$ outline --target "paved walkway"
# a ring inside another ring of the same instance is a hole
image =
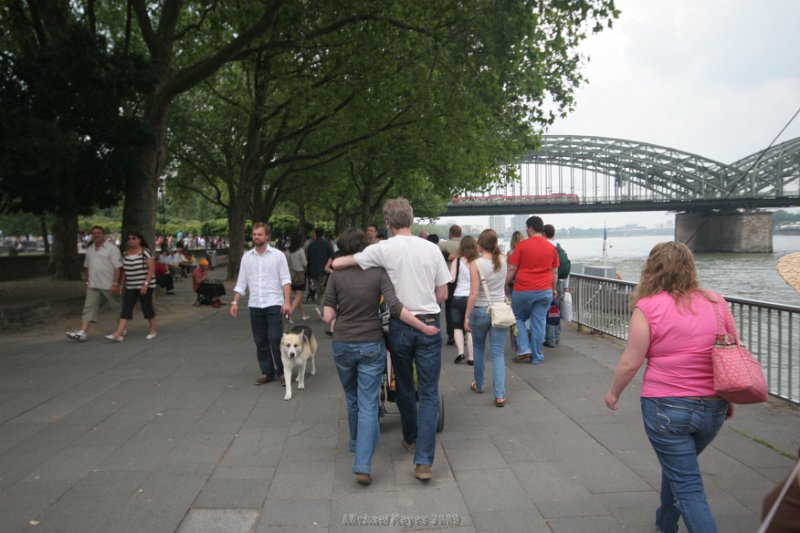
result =
[[[330,356],[330,344],[316,315],[310,322],[320,340],[316,375],[287,403],[279,385],[253,386],[258,373],[247,313],[231,320],[227,309],[191,308],[189,296],[179,294],[171,303],[173,318],[153,341],[145,341],[145,321],[135,319],[123,344],[103,341],[100,327],[86,343],[71,343],[59,330],[1,336],[0,344],[0,532],[151,532],[342,531],[371,521],[376,527],[358,526],[358,531],[445,529],[457,531],[650,532],[658,499],[659,467],[643,432],[635,386],[624,395],[618,413],[610,413],[602,404],[621,345],[565,327],[560,347],[548,349],[544,366],[509,365],[507,377],[508,406],[495,409],[490,391],[480,396],[468,390],[473,367],[452,364],[455,349],[444,349],[441,388],[445,403],[444,431],[439,435],[433,480],[426,485],[412,478],[411,456],[402,448],[399,417],[390,415],[382,419],[382,435],[374,462],[374,483],[367,488],[354,483],[343,396]],[[800,442],[800,420],[795,409],[774,400],[767,405],[740,407],[701,460],[712,509],[723,532],[755,532],[762,497],[789,471]]]

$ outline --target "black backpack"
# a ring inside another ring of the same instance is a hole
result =
[[[565,250],[557,242],[556,247],[558,254],[560,264],[557,272],[558,279],[564,279],[568,277],[570,273],[571,269],[571,262]]]

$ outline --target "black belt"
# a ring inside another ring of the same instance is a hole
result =
[[[419,314],[414,316],[416,317],[416,318],[424,322],[433,322],[439,320],[439,314]]]

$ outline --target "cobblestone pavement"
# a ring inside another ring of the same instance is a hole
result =
[[[621,344],[565,327],[559,347],[547,350],[545,365],[507,365],[507,407],[495,409],[490,391],[480,396],[469,391],[473,367],[453,364],[455,349],[444,347],[441,386],[444,403],[444,429],[438,438],[433,480],[425,485],[413,478],[410,454],[403,448],[396,406],[389,402],[373,467],[373,484],[365,488],[353,480],[343,396],[331,358],[330,343],[315,313],[309,323],[318,336],[317,374],[306,378],[306,387],[287,402],[279,385],[253,386],[258,372],[247,312],[234,321],[226,308],[192,308],[193,297],[182,281],[175,297],[160,296],[161,327],[157,339],[145,340],[146,322],[137,316],[124,343],[109,343],[101,337],[114,322],[110,316],[92,330],[87,343],[72,342],[62,334],[66,324],[75,325],[74,316],[0,336],[0,532],[102,532],[393,531],[411,530],[585,532],[651,531],[658,499],[659,467],[642,428],[635,382],[626,393],[616,414],[605,409],[603,400]],[[700,459],[709,499],[722,532],[755,532],[762,498],[791,468],[800,440],[797,410],[775,399],[766,405],[741,407]]]

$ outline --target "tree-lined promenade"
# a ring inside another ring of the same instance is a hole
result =
[[[7,38],[0,60],[0,211],[45,215],[54,237],[52,254],[57,278],[75,278],[80,270],[74,244],[78,217],[122,203],[122,232],[138,230],[154,241],[160,208],[171,203],[194,203],[227,220],[232,255],[228,275],[236,274],[248,220],[266,220],[287,213],[297,217],[300,229],[309,221],[331,221],[336,232],[348,226],[367,226],[388,196],[406,196],[420,215],[436,216],[452,194],[514,174],[499,163],[535,146],[538,133],[572,108],[574,91],[583,81],[577,46],[588,33],[609,26],[617,14],[612,0],[492,2],[477,0],[424,3],[407,0],[324,2],[251,1],[230,5],[193,1],[107,3],[36,1],[10,1],[0,8],[0,26]]]

